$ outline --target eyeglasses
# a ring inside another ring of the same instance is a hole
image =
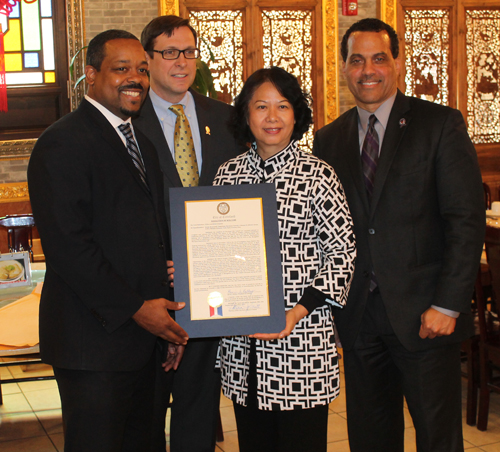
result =
[[[166,60],[173,60],[178,59],[182,52],[186,59],[197,59],[200,55],[200,50],[196,48],[191,48],[183,50],[175,49],[168,49],[161,51],[152,49],[154,50],[151,51],[162,54],[162,58]]]

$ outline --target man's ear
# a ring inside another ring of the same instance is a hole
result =
[[[95,82],[95,78],[97,71],[93,66],[87,65],[84,70],[86,78],[86,83],[92,86]]]

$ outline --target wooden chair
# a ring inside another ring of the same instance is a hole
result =
[[[485,244],[487,257],[492,279],[492,283],[493,293],[491,299],[491,308],[489,311],[484,296],[477,298],[478,317],[480,330],[479,351],[480,384],[479,405],[477,428],[482,431],[487,430],[490,394],[491,391],[500,392],[500,378],[495,376],[500,366],[500,323],[498,318],[500,294],[500,229],[487,225],[486,230]]]
[[[477,309],[473,309],[474,327],[474,335],[468,339],[462,342],[461,347],[462,359],[466,361],[466,371],[462,372],[462,376],[467,378],[467,392],[466,415],[466,423],[471,426],[476,426],[479,383],[479,344],[480,336]],[[480,268],[475,282],[474,295],[476,301],[475,306],[477,306],[477,298],[485,299],[483,284],[483,278],[482,271]]]
[[[492,197],[491,196],[491,192],[490,188],[488,184],[483,182],[484,197],[485,203],[485,208],[486,210],[490,210],[491,208]]]
[[[33,238],[32,242],[33,262],[45,262],[45,258],[41,244],[41,240],[38,238]]]

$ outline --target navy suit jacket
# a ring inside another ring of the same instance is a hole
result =
[[[171,290],[168,286],[166,260],[169,254],[168,229],[163,207],[163,185],[157,157],[153,145],[136,129],[136,137],[144,160],[150,192],[145,187],[122,141],[107,119],[89,101],[83,100],[78,109],[59,120],[44,132],[35,145],[28,168],[28,179],[31,203],[46,258],[46,275],[40,303],[40,347],[43,360],[54,366],[71,369],[99,371],[124,371],[141,369],[153,354],[156,337],[139,326],[131,317],[142,305],[144,300],[162,297],[171,299]]]
[[[352,347],[358,333],[369,292],[371,270],[374,269],[387,314],[395,333],[403,345],[411,351],[462,341],[470,334],[471,321],[470,316],[472,294],[484,238],[485,216],[481,176],[474,147],[469,138],[462,115],[457,110],[403,95],[398,91],[388,122],[380,154],[371,202],[369,202],[363,180],[360,155],[357,108],[353,108],[316,133],[313,152],[333,166],[343,185],[352,215],[357,244],[356,266],[350,293],[345,308],[334,314],[341,342],[348,349]],[[432,305],[460,312],[455,331],[452,335],[433,339],[419,339],[420,315]]]

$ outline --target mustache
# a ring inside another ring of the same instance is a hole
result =
[[[120,91],[128,90],[133,89],[138,89],[142,91],[144,91],[144,87],[141,84],[137,83],[131,83],[131,84],[124,86],[120,87],[119,90]]]

